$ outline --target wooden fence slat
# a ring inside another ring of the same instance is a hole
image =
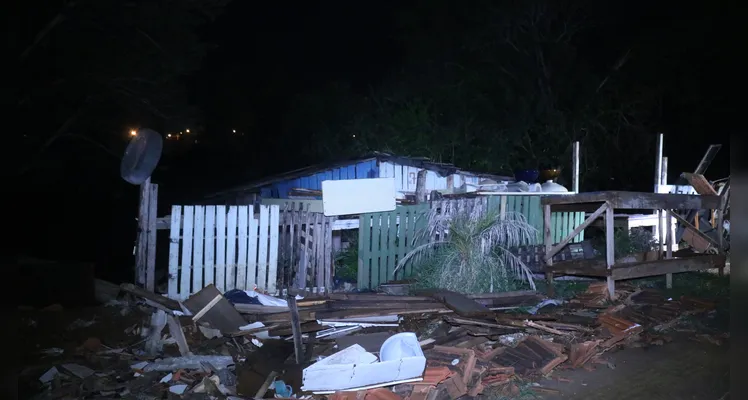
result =
[[[191,290],[192,243],[193,241],[192,235],[194,219],[194,206],[185,206],[183,210],[182,239],[183,244],[182,248],[181,269],[181,280],[179,292],[179,297],[182,299],[186,299]]]
[[[249,218],[255,219],[248,214],[248,210],[247,206],[239,206],[237,210],[238,218],[238,247],[237,256],[236,279],[236,284],[234,288],[242,290],[251,289],[251,287],[247,288],[247,268],[248,242]]]
[[[397,254],[396,242],[397,232],[397,213],[394,211],[387,213],[388,226],[387,233],[387,258],[386,281],[395,280],[394,271]]]
[[[216,206],[209,205],[205,207],[205,240],[204,263],[204,284],[206,285],[215,284],[215,239],[216,225],[215,221],[216,213]]]
[[[270,226],[269,249],[269,266],[266,290],[270,293],[274,293],[276,292],[278,269],[279,235],[278,224],[279,226],[279,206],[275,205],[270,206]]]
[[[319,281],[320,267],[319,256],[321,255],[320,246],[322,241],[321,220],[319,213],[313,213],[314,219],[313,226],[312,249],[313,255],[311,260],[313,266],[312,271],[313,275],[308,283],[312,285],[312,290],[318,286]]]
[[[328,240],[326,236],[326,228],[325,228],[327,217],[320,213],[319,215],[319,237],[317,243],[317,252],[318,250],[317,260],[318,264],[317,269],[318,273],[316,283],[317,291],[324,287],[324,283],[326,278],[327,267],[325,259],[325,245]]]
[[[226,246],[226,255],[225,278],[226,276],[225,290],[230,290],[236,288],[236,256],[238,211],[237,206],[229,206],[226,223],[227,227]]]
[[[226,283],[226,279],[225,275],[227,262],[226,261],[226,219],[227,215],[226,206],[216,206],[216,252],[215,275],[216,286],[221,292],[225,292]]]
[[[406,211],[402,208],[396,208],[395,213],[395,218],[399,219],[399,224],[396,226],[395,235],[396,240],[395,245],[396,249],[395,250],[396,257],[395,264],[396,268],[400,260],[404,257],[406,248],[404,244],[405,236],[405,231],[408,221],[408,215]],[[405,273],[405,270],[398,270],[392,279],[398,280],[402,279]]]
[[[357,285],[359,289],[367,289],[371,287],[369,283],[370,277],[369,271],[370,267],[370,259],[368,255],[371,243],[371,230],[370,226],[372,219],[372,214],[361,214],[359,217],[358,268],[357,275]]]
[[[258,262],[257,279],[257,285],[261,287],[263,290],[266,289],[266,284],[268,264],[268,245],[267,247],[269,228],[269,206],[260,206],[259,231]]]
[[[261,284],[258,280],[258,245],[261,246],[263,242],[258,242],[258,237],[259,231],[258,220],[254,218],[254,205],[249,205],[249,214],[251,217],[249,220],[249,239],[248,237],[249,249],[246,279],[246,283],[245,283],[247,290],[253,290],[255,286]]]
[[[289,230],[288,234],[289,240],[289,246],[287,247],[288,253],[288,262],[286,266],[289,269],[286,272],[284,289],[290,288],[293,284],[293,277],[296,271],[298,257],[296,253],[298,250],[298,232],[300,228],[297,229],[296,225],[299,220],[297,211],[291,211],[289,214]]]
[[[382,213],[376,213],[373,218],[372,225],[372,253],[371,251],[372,260],[371,283],[373,288],[380,285],[382,276],[381,251],[382,227]]]
[[[525,214],[530,225],[536,228],[537,231],[536,236],[535,243],[539,244],[542,243],[543,233],[543,222],[542,209],[540,204],[540,200],[539,196],[526,196],[524,200],[527,204],[527,214]]]
[[[304,255],[305,253],[304,259],[305,267],[304,276],[302,281],[305,286],[308,282],[312,281],[314,272],[313,269],[313,258],[314,256],[312,244],[312,234],[314,222],[314,218],[311,212],[306,211],[304,215],[305,215],[305,224],[306,230],[305,234]]]
[[[204,238],[204,206],[195,206],[194,209],[193,257],[192,266],[192,287],[196,289],[203,288],[203,260]]]
[[[315,288],[318,292],[324,285],[325,275],[326,269],[324,252],[326,239],[325,232],[325,225],[326,217],[322,214],[318,214],[319,222],[319,235],[317,243],[317,274]]]
[[[417,227],[419,224],[419,218],[426,219],[428,215],[422,215],[418,213],[419,208],[410,207],[409,210],[409,219],[407,228],[406,239],[406,254],[412,249],[421,244],[416,241]],[[411,262],[408,267],[407,276],[411,276],[414,272],[414,268]],[[423,207],[420,210],[428,214],[429,210]]]
[[[328,246],[327,255],[329,258],[328,265],[328,269],[329,273],[326,282],[326,289],[332,292],[333,284],[333,280],[335,272],[335,253],[333,241],[333,227],[338,217],[330,217],[328,225],[328,232],[326,237],[330,240],[327,241]]]
[[[284,288],[287,274],[286,269],[290,264],[288,261],[286,252],[287,252],[290,245],[287,232],[288,230],[288,221],[290,217],[290,206],[286,203],[283,208],[279,213],[278,246],[278,266],[277,287]]]
[[[167,293],[170,298],[176,298],[179,292],[179,257],[181,230],[181,221],[182,207],[177,205],[172,207],[171,212],[170,243],[169,248],[168,275],[168,286]]]

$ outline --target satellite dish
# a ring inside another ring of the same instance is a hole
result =
[[[139,185],[145,182],[151,175],[159,162],[163,146],[163,140],[160,134],[150,129],[144,129],[138,131],[128,145],[123,156],[120,169],[121,177],[126,181],[134,185]]]

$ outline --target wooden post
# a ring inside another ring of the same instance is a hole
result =
[[[416,185],[416,203],[419,204],[426,202],[426,182],[427,170],[423,169],[418,172],[417,176]]]
[[[663,180],[661,180],[662,174],[662,164],[664,136],[661,132],[660,134],[659,132],[657,140],[656,157],[655,164],[654,187],[654,192],[659,194],[659,186]]]
[[[717,229],[718,235],[719,253],[723,254],[725,250],[724,237],[724,215],[729,201],[730,191],[730,182],[728,181],[721,189],[719,193],[721,198],[720,205],[720,209],[716,211],[717,213]],[[719,277],[724,276],[724,271],[725,265],[723,264],[718,270]]]
[[[140,185],[140,193],[138,219],[138,228],[136,250],[136,259],[135,282],[142,287],[146,287],[147,264],[148,225],[150,210],[149,204],[150,188],[150,177]]]
[[[572,172],[572,191],[575,193],[579,193],[579,187],[580,165],[580,143],[581,142],[577,141],[573,143],[572,166],[573,171]]]
[[[545,255],[549,254],[552,250],[551,221],[551,205],[543,205],[544,233]],[[549,257],[546,261],[546,267],[547,293],[549,297],[554,297],[553,274],[550,268],[553,266],[553,258]]]
[[[666,259],[672,259],[672,251],[674,236],[672,227],[673,221],[672,210],[666,210],[667,220],[667,240]],[[672,273],[668,273],[666,276],[666,288],[671,289],[672,287]]]
[[[660,186],[662,184],[663,166],[663,157],[664,135],[660,132],[657,136],[656,155],[655,161],[654,182],[654,193],[661,193]],[[657,233],[657,238],[659,246],[658,259],[663,258],[664,248],[664,223],[662,210],[658,210],[656,211],[658,222],[656,229]]]
[[[665,251],[667,233],[664,230],[672,231],[672,225],[665,225],[666,213],[664,210],[657,210],[658,218],[658,241],[660,248],[660,255],[658,259],[662,258]],[[667,157],[660,156],[660,170],[659,185],[656,186],[658,191],[656,193],[662,192],[661,186],[667,185],[667,171],[668,161]]]
[[[614,209],[608,202],[605,212],[605,230],[606,236],[605,240],[606,246],[606,264],[609,271],[613,268],[615,259],[614,232]],[[607,278],[607,287],[611,301],[615,299],[615,282],[610,274]]]
[[[148,209],[147,232],[147,237],[146,272],[145,288],[152,292],[155,292],[155,276],[156,254],[157,226],[156,228],[158,197],[158,184],[149,184]]]

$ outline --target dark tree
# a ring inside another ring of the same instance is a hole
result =
[[[198,35],[198,28],[212,20],[220,12],[227,0],[150,0],[128,1],[103,0],[97,1],[73,0],[40,7],[34,2],[21,5],[16,18],[10,19],[6,25],[10,47],[6,61],[13,73],[4,74],[7,99],[17,129],[12,135],[13,146],[2,146],[7,151],[3,160],[10,164],[4,171],[12,175],[27,172],[32,168],[58,168],[63,159],[54,151],[64,147],[69,154],[75,148],[76,157],[102,150],[119,156],[131,130],[143,127],[150,127],[164,132],[196,125],[198,115],[187,94],[184,77],[199,68],[207,46]],[[75,146],[59,145],[63,142],[76,142]]]

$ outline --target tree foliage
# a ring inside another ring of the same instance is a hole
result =
[[[307,99],[291,111],[294,117],[312,109],[316,118],[304,119],[306,131],[312,132],[312,142],[323,144],[306,149],[312,157],[334,157],[343,154],[357,154],[372,150],[389,151],[404,155],[425,156],[462,167],[493,172],[510,172],[516,168],[544,166],[569,168],[573,140],[582,141],[583,182],[599,190],[632,178],[630,171],[614,172],[612,167],[624,162],[640,164],[651,162],[652,139],[660,121],[660,90],[656,86],[641,84],[630,70],[638,69],[637,49],[633,45],[621,46],[599,65],[600,56],[589,51],[585,42],[596,30],[589,2],[560,1],[518,2],[476,2],[472,7],[458,7],[451,1],[422,1],[401,13],[399,33],[406,58],[403,68],[393,72],[388,80],[363,94],[339,91],[323,98]]]

